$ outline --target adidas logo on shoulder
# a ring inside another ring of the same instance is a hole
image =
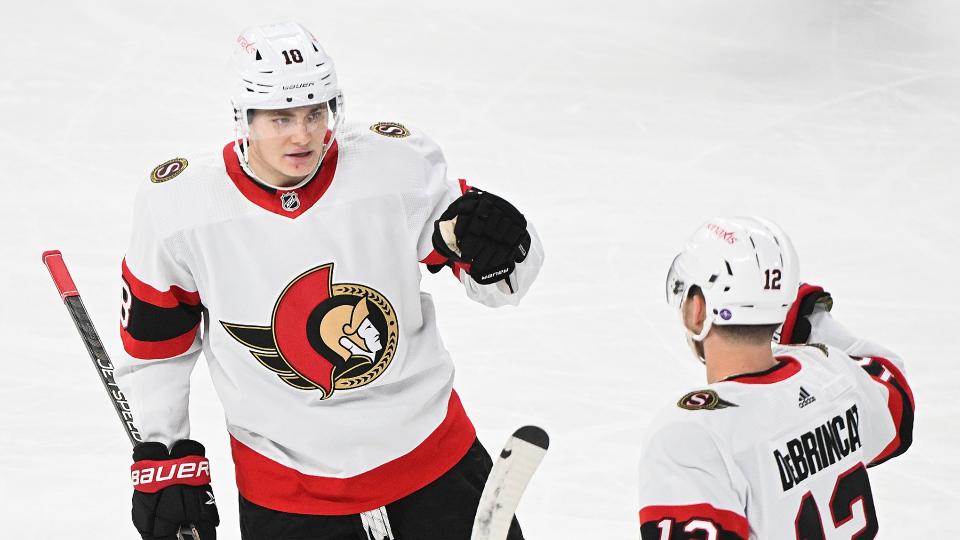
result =
[[[798,400],[800,408],[803,408],[812,403],[816,401],[816,398],[801,386]]]

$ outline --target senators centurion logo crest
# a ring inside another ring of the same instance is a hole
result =
[[[231,336],[249,349],[253,357],[287,384],[298,389],[319,391],[322,399],[327,399],[337,390],[355,389],[371,383],[387,369],[397,350],[399,334],[396,313],[389,301],[379,292],[365,285],[350,283],[333,283],[333,263],[314,268],[295,278],[282,292],[275,305],[269,327],[220,322]]]

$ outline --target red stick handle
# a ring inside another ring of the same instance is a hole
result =
[[[77,288],[66,266],[61,253],[59,250],[51,250],[43,252],[42,259],[48,270],[61,296],[64,301],[67,297],[74,296],[80,296]]]

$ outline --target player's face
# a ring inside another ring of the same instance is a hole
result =
[[[254,113],[250,126],[250,136],[249,163],[254,172],[262,180],[281,187],[291,186],[298,183],[314,170],[320,158],[327,133],[328,113],[326,105],[315,105],[281,110],[259,110]]]

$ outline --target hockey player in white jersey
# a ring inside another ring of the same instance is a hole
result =
[[[214,540],[218,519],[203,445],[189,438],[188,402],[190,374],[202,350],[224,409],[239,489],[241,530],[244,540],[323,539],[467,540],[490,462],[453,388],[454,366],[440,339],[430,296],[420,291],[421,264],[434,272],[449,266],[470,298],[490,306],[517,304],[535,279],[543,259],[541,244],[521,213],[504,199],[448,178],[444,157],[437,145],[417,130],[393,121],[351,126],[343,122],[344,103],[332,61],[314,37],[300,25],[289,23],[250,28],[238,36],[234,50],[239,82],[235,100],[237,134],[216,155],[184,155],[161,163],[145,180],[136,198],[132,240],[123,263],[122,341],[128,356],[118,371],[120,384],[132,403],[144,443],[134,448],[134,523],[144,539],[172,539],[179,525],[194,524],[203,540]],[[523,538],[515,521],[509,538]]]
[[[904,452],[912,442],[913,398],[899,359],[886,348],[855,337],[831,317],[832,298],[819,287],[798,284],[798,259],[790,240],[774,223],[757,218],[718,218],[707,222],[690,237],[670,268],[666,284],[667,301],[679,310],[691,347],[706,367],[707,384],[691,390],[658,415],[645,439],[640,466],[640,535],[643,540],[719,540],[750,539],[803,540],[875,538],[878,528],[877,509],[871,494],[868,469]]]

